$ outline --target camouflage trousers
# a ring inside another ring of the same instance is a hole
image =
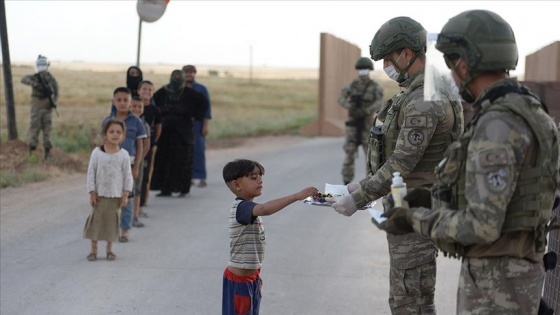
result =
[[[52,129],[52,110],[48,99],[41,99],[36,97],[32,97],[31,104],[31,110],[29,132],[29,148],[37,148],[39,140],[39,134],[42,130],[43,134],[43,145],[46,150],[52,148],[52,144],[50,140],[50,136]]]
[[[431,240],[417,233],[409,233],[411,234],[399,235],[387,234],[390,258],[390,286],[389,303],[392,315],[436,314],[435,304],[434,306],[436,276],[437,270],[436,265],[437,249]]]
[[[464,258],[461,267],[457,297],[457,315],[483,315],[498,314],[502,315],[515,314],[537,314],[544,280],[544,268],[542,263],[534,263],[524,259],[505,257],[498,257],[494,258]]]
[[[343,148],[346,153],[342,168],[342,175],[344,183],[349,183],[354,179],[355,171],[355,166],[356,154],[360,145],[363,149],[365,154],[367,153],[366,150],[369,139],[369,130],[363,130],[359,136],[358,131],[356,127],[346,126],[346,138],[344,143]]]

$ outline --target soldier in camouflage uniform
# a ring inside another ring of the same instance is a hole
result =
[[[49,158],[50,151],[52,147],[50,139],[50,135],[52,128],[52,111],[55,107],[58,96],[58,84],[54,77],[48,70],[50,64],[46,57],[39,55],[36,63],[37,73],[22,77],[21,83],[32,86],[31,101],[31,110],[29,134],[29,149],[31,154],[37,148],[38,144],[39,133],[42,129],[43,135],[43,141],[45,160]]]
[[[436,48],[444,54],[444,58],[454,77],[462,97],[469,103],[473,102],[477,111],[462,137],[448,148],[446,156],[436,168],[437,184],[430,190],[413,190],[408,195],[410,209],[394,207],[385,213],[388,218],[382,225],[389,233],[405,233],[413,230],[431,238],[446,255],[462,259],[457,299],[457,314],[537,314],[543,284],[544,270],[542,260],[546,244],[546,233],[556,190],[559,183],[559,134],[553,120],[542,103],[514,78],[509,78],[509,69],[515,69],[518,59],[517,45],[510,25],[498,15],[490,11],[474,10],[461,13],[448,21],[438,36]]]
[[[400,172],[410,188],[433,184],[436,179],[433,170],[442,158],[446,148],[458,138],[463,130],[462,108],[458,95],[455,99],[445,98],[440,101],[424,101],[424,77],[426,42],[426,31],[418,22],[408,17],[397,17],[383,24],[373,38],[370,48],[371,57],[375,60],[383,59],[384,69],[388,76],[397,81],[403,90],[386,103],[379,112],[371,132],[369,147],[367,177],[357,184],[351,183],[346,186],[351,194],[336,198],[333,206],[337,212],[349,216],[370,202],[389,194],[393,172]],[[436,276],[436,260],[437,250],[431,239],[417,233],[410,233],[402,235],[387,234],[388,245],[390,257],[390,286],[389,303],[392,314],[436,314],[434,299]]]
[[[342,90],[338,102],[341,106],[348,110],[349,119],[346,123],[346,138],[343,148],[346,154],[343,164],[342,173],[343,180],[345,184],[350,183],[354,177],[355,163],[356,155],[359,145],[363,147],[365,153],[369,135],[369,130],[372,125],[375,113],[380,109],[383,96],[383,90],[376,82],[369,77],[369,71],[374,69],[372,61],[368,58],[358,58],[354,69],[358,70],[359,78],[351,82],[351,84]]]

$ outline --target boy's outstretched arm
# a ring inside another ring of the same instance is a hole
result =
[[[287,206],[299,200],[302,200],[310,196],[314,196],[318,194],[318,189],[314,187],[307,187],[300,191],[300,192],[273,200],[267,202],[262,204],[257,204],[253,209],[253,216],[266,216],[271,215],[281,210]]]

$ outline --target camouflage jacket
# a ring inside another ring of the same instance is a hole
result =
[[[27,75],[22,78],[21,83],[32,86],[32,92],[30,96],[40,98],[46,98],[50,96],[47,91],[41,82],[40,75],[43,79],[43,81],[52,92],[54,95],[54,101],[57,101],[58,97],[58,85],[56,80],[53,75],[46,71],[41,72],[31,75]]]
[[[362,208],[368,203],[386,195],[390,192],[391,179],[394,172],[400,172],[409,188],[435,183],[435,176],[432,171],[428,172],[415,171],[416,166],[423,160],[426,150],[430,145],[434,135],[456,133],[455,140],[463,130],[463,121],[461,104],[458,100],[436,101],[424,101],[424,73],[423,71],[401,83],[405,90],[394,96],[382,109],[379,114],[379,119],[386,121],[383,126],[385,133],[398,133],[394,148],[388,148],[390,156],[379,169],[374,169],[375,173],[369,172],[366,178],[360,181],[361,188],[351,193],[358,208]],[[440,149],[438,162],[443,157],[444,149]],[[372,143],[370,139],[369,155],[372,155]]]
[[[339,98],[339,104],[344,108],[348,109],[349,119],[354,120],[368,118],[372,121],[374,113],[380,109],[383,97],[383,91],[379,84],[373,80],[369,79],[368,80],[356,79],[348,86],[343,89]]]
[[[417,208],[412,219],[414,230],[433,239],[440,249],[453,255],[472,257],[497,257],[506,256],[527,259],[534,262],[540,262],[544,249],[544,226],[550,215],[558,180],[559,158],[559,135],[553,119],[545,112],[536,98],[528,94],[510,93],[498,96],[494,101],[485,99],[485,95],[503,86],[519,86],[516,79],[505,79],[488,88],[479,98],[479,111],[467,127],[464,135],[448,149],[446,157],[437,168],[438,182],[434,187],[433,209]],[[444,187],[449,187],[443,195]]]

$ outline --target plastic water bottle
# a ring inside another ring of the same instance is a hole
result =
[[[407,208],[408,207],[408,203],[404,200],[403,199],[406,195],[407,194],[407,190],[406,183],[404,183],[403,179],[401,176],[400,172],[394,172],[393,175],[391,187],[391,194],[394,201],[395,208],[396,207],[403,207]]]

